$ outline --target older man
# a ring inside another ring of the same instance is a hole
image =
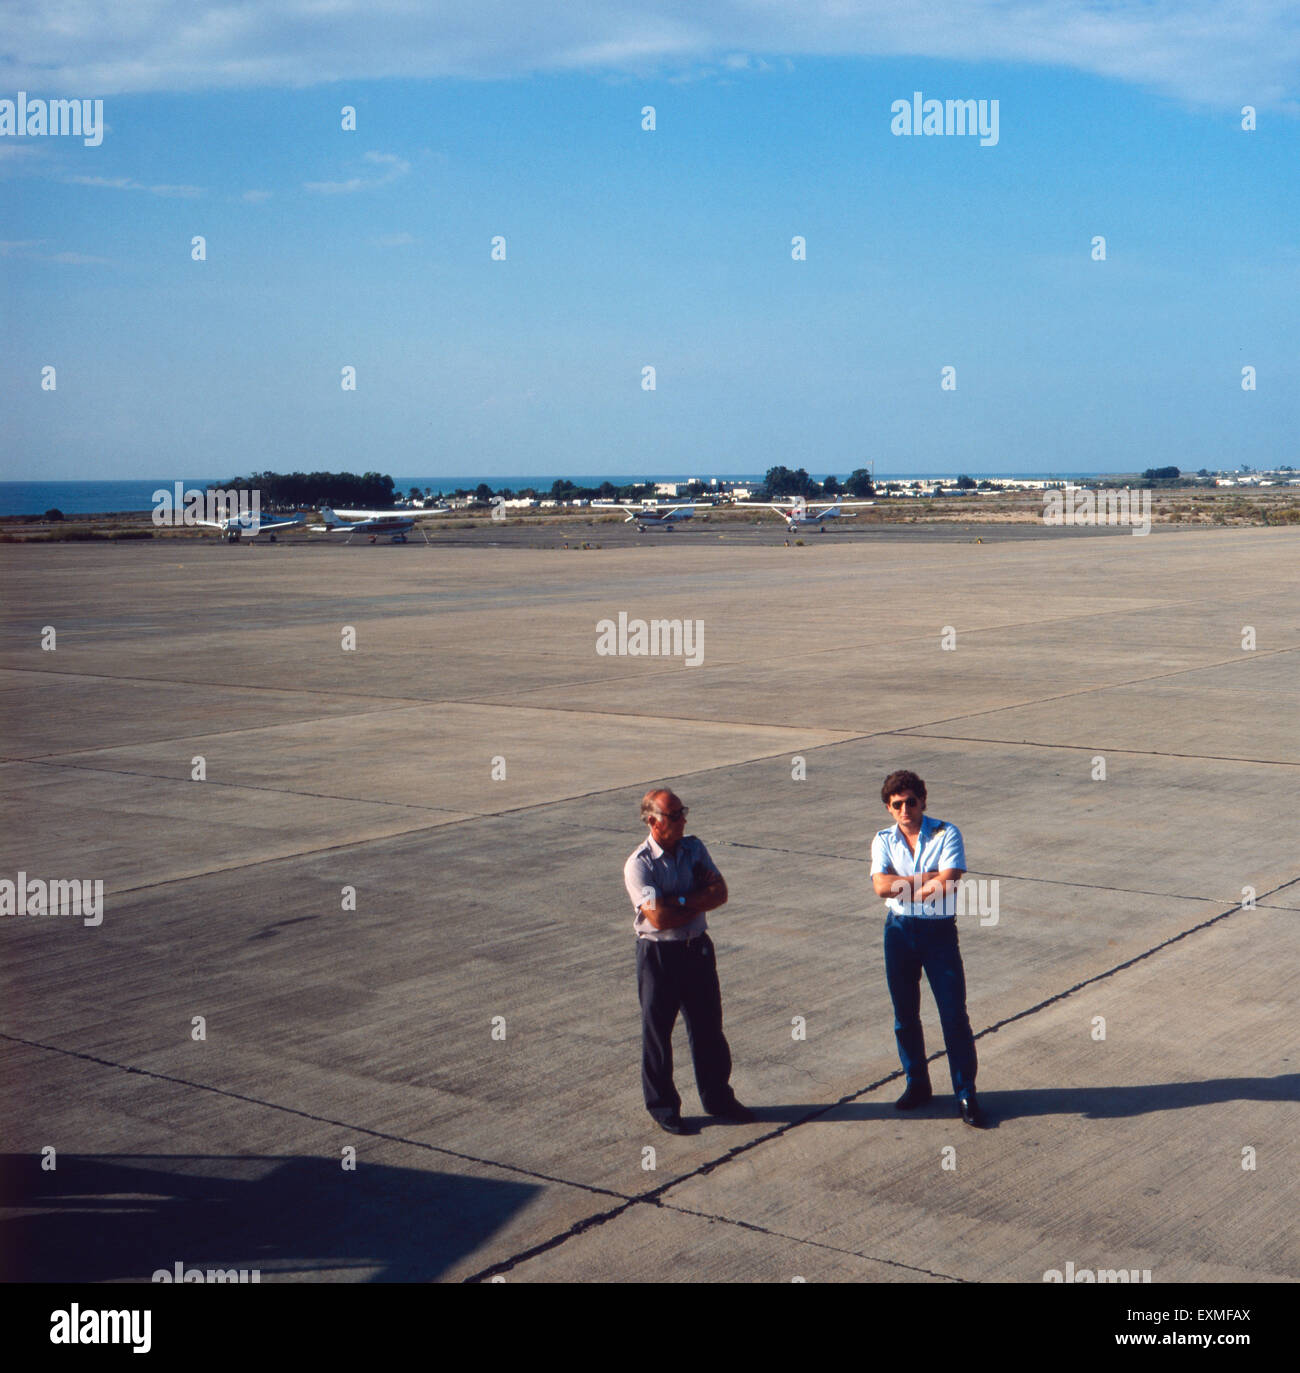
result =
[[[872,845],[871,872],[875,894],[886,900],[888,911],[884,934],[885,972],[895,1014],[896,1042],[908,1085],[894,1105],[904,1112],[926,1104],[932,1097],[920,1012],[920,978],[925,971],[938,1009],[958,1111],[967,1124],[980,1129],[987,1123],[974,1091],[978,1059],[966,1006],[966,986],[956,927],[956,890],[967,864],[960,830],[949,822],[924,815],[927,795],[924,781],[912,771],[891,772],[882,785],[881,798],[895,822],[875,835]]]
[[[685,1020],[700,1099],[706,1113],[738,1124],[756,1119],[736,1098],[730,1085],[731,1055],[723,1030],[720,988],[705,913],[727,903],[727,886],[701,840],[684,834],[687,809],[670,789],[648,791],[641,803],[641,818],[650,830],[647,839],[626,859],[624,883],[635,910],[638,989],[642,1016],[642,1083],[646,1109],[661,1128],[675,1135],[697,1134],[697,1128],[681,1119],[681,1102],[673,1081],[672,1033],[679,1009]]]

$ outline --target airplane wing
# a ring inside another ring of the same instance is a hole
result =
[[[626,511],[625,522],[640,518],[663,520],[676,515],[682,511],[693,511],[698,508],[712,508],[712,502],[688,503],[669,506],[650,506],[643,504],[612,503],[597,508],[605,510],[612,509]]]
[[[714,502],[682,502],[669,506],[659,506],[642,503],[627,503],[611,502],[592,508],[601,509],[619,509],[642,513],[670,513],[681,509],[712,508]]]
[[[300,516],[290,519],[279,520],[273,524],[262,520],[255,526],[258,532],[266,532],[285,528],[301,526],[305,523],[305,517]],[[244,526],[248,532],[252,532],[254,525]]]
[[[413,509],[397,509],[380,511],[374,510],[335,509],[333,513],[341,518],[353,520],[392,519],[417,519],[447,512],[443,510],[411,508]]]
[[[273,522],[260,521],[255,525],[250,522],[246,523],[239,520],[229,521],[214,521],[200,520],[193,522],[200,526],[226,530],[231,527],[238,528],[247,533],[252,534],[255,530],[259,533],[272,531],[290,527],[298,527],[303,525],[304,519],[300,516],[295,518]]]

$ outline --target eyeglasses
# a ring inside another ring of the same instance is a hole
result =
[[[892,800],[888,803],[891,810],[901,810],[910,807],[918,807],[921,803],[916,797],[905,797],[895,801]]]
[[[669,812],[663,812],[653,811],[649,814],[654,818],[671,822],[677,822],[685,819],[689,808],[684,806]]]

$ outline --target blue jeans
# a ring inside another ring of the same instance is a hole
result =
[[[977,1067],[976,1048],[966,1008],[966,989],[955,918],[924,918],[898,915],[890,911],[884,927],[885,972],[895,1014],[895,1034],[900,1059],[909,1083],[928,1084],[929,1077],[920,1012],[920,977],[924,970],[937,1006],[946,1047],[953,1088],[957,1095],[974,1090]]]

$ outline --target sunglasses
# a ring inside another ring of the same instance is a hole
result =
[[[677,822],[685,819],[689,808],[684,806],[669,812],[651,812],[651,817],[672,822]]]
[[[891,810],[901,810],[910,807],[919,807],[921,803],[916,797],[905,797],[896,801],[891,800],[888,804]]]

